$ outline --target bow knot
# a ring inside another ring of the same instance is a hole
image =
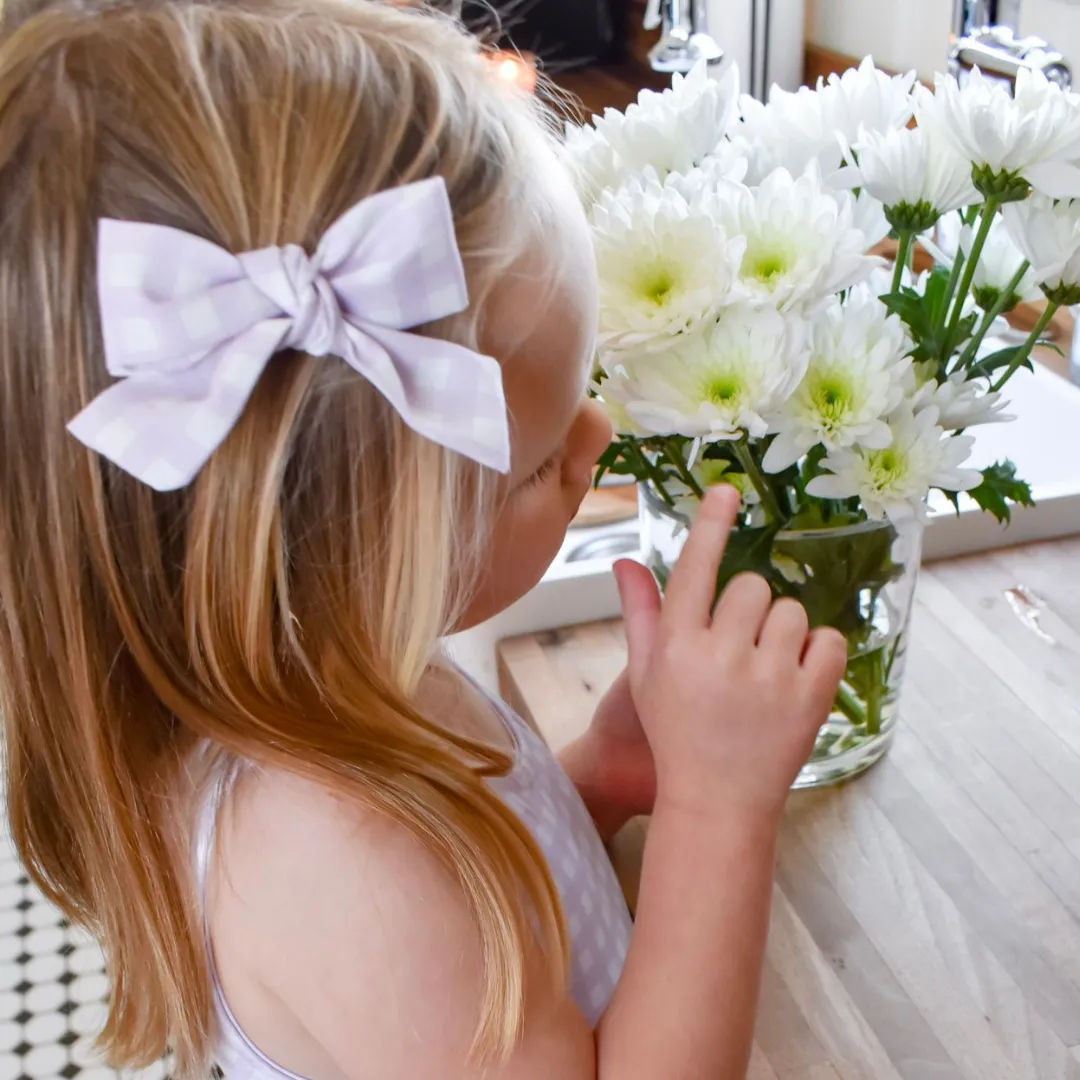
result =
[[[270,300],[292,319],[292,325],[282,343],[282,347],[299,349],[313,356],[322,356],[341,351],[338,347],[344,320],[340,303],[329,281],[320,271],[315,261],[298,245],[290,244],[277,248],[268,248],[239,255],[238,259],[253,284]]]
[[[75,438],[158,491],[174,490],[188,484],[235,424],[271,356],[287,348],[338,357],[375,386],[415,432],[502,473],[509,470],[509,427],[500,366],[495,360],[451,342],[409,332],[468,308],[467,289],[444,181],[437,177],[378,193],[359,202],[328,229],[312,256],[295,244],[233,255],[208,241],[166,226],[106,219],[99,222],[97,275],[104,351],[109,372],[120,379],[84,408],[67,426]]]

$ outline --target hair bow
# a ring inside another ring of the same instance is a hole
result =
[[[297,244],[234,254],[186,232],[154,224],[104,219],[99,222],[97,269],[101,321],[108,372],[119,379],[78,414],[67,427],[75,437],[157,491],[175,490],[189,483],[233,427],[272,355],[290,347],[318,356],[337,356],[371,382],[415,432],[502,473],[509,470],[509,427],[500,366],[495,360],[448,341],[408,332],[415,327],[465,310],[469,301],[444,180],[437,177],[381,192],[362,200],[329,228],[311,257]]]

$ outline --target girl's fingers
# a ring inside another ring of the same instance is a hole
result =
[[[843,635],[833,628],[819,627],[809,634],[802,660],[802,669],[808,678],[811,694],[818,711],[824,716],[832,706],[837,689],[846,669],[848,658],[847,642]]]
[[[615,563],[613,569],[619,591],[627,643],[629,666],[632,671],[645,671],[660,620],[661,602],[658,586],[651,572],[641,564],[628,560],[621,560]]]
[[[763,577],[752,573],[744,573],[736,576],[725,588],[717,604],[713,617],[713,631],[728,642],[741,642],[753,646],[762,633],[769,615],[773,599],[770,587]]]
[[[740,496],[735,489],[727,485],[719,485],[709,489],[701,503],[678,561],[669,578],[664,599],[664,621],[674,628],[690,626],[704,628],[709,625],[717,575],[730,532],[734,526],[740,505]]]
[[[809,619],[803,606],[794,599],[782,598],[774,603],[767,617],[759,638],[759,644],[762,650],[790,657],[797,663],[801,661],[809,632]]]

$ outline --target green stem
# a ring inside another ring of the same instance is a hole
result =
[[[732,443],[733,449],[739,461],[761,499],[763,505],[773,521],[778,522],[783,521],[784,517],[776,496],[764,475],[761,471],[750,450],[747,435]]]
[[[998,206],[998,200],[988,197],[983,205],[979,227],[965,265],[953,306],[952,315],[948,324],[949,337],[952,337],[960,323],[964,307],[979,259],[994,222]],[[958,249],[957,258],[962,253]]]
[[[853,727],[864,727],[867,723],[867,716],[864,707],[851,687],[845,682],[841,682],[834,703],[837,710],[843,713]]]
[[[943,310],[943,320],[942,329],[947,321],[952,299],[955,294],[959,279],[965,265],[966,259],[962,251],[958,248],[947,284]]]
[[[665,438],[663,442],[664,449],[670,462],[675,468],[684,483],[696,497],[700,499],[704,497],[704,491],[688,467],[677,444],[674,444],[672,438]]]
[[[866,705],[866,726],[867,734],[871,736],[878,735],[881,730],[881,709],[884,686],[884,677],[882,667],[882,649],[877,649],[867,658],[869,667],[869,688]]]
[[[895,258],[895,264],[891,292],[895,294],[899,291],[903,277],[903,272],[907,265],[910,253],[914,234],[909,230],[904,230],[899,233],[898,245]]]
[[[884,680],[887,681],[891,676],[894,665],[897,658],[900,645],[904,635],[900,633],[894,641],[889,652],[889,658],[884,670]]]
[[[662,471],[656,467],[636,441],[629,439],[624,442],[623,446],[631,448],[636,458],[639,468],[651,482],[656,492],[669,508],[674,508],[675,504],[674,500],[667,491],[665,485],[666,478]]]
[[[1000,293],[994,306],[985,313],[982,322],[960,357],[955,370],[965,370],[975,358],[987,333],[995,320],[1002,315],[1011,299],[1015,299],[1015,292],[1031,264],[1025,259],[1005,289]]]
[[[1029,357],[1044,331],[1060,306],[1049,300],[1047,306],[1026,340],[1003,375],[990,389],[994,392],[999,391],[1018,369]]]
[[[953,298],[956,294],[956,287],[960,282],[960,274],[967,259],[958,243],[956,250],[956,256],[953,260],[953,269],[949,270],[948,283],[945,287],[945,306],[942,310],[942,318],[946,321],[941,324],[943,330],[948,319],[949,306],[953,303]],[[978,206],[971,206],[959,216],[964,225],[974,225],[978,214]]]

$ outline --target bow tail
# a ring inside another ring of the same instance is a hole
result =
[[[360,322],[344,327],[347,344],[342,357],[382,393],[410,428],[423,436],[503,474],[510,471],[509,423],[501,370],[496,360],[451,342]]]
[[[220,347],[194,365],[180,372],[137,375],[118,381],[90,402],[68,425],[69,432],[82,443],[156,491],[170,491],[186,487],[229,433],[247,402],[269,358],[276,349],[290,325],[284,320],[266,320]]]

